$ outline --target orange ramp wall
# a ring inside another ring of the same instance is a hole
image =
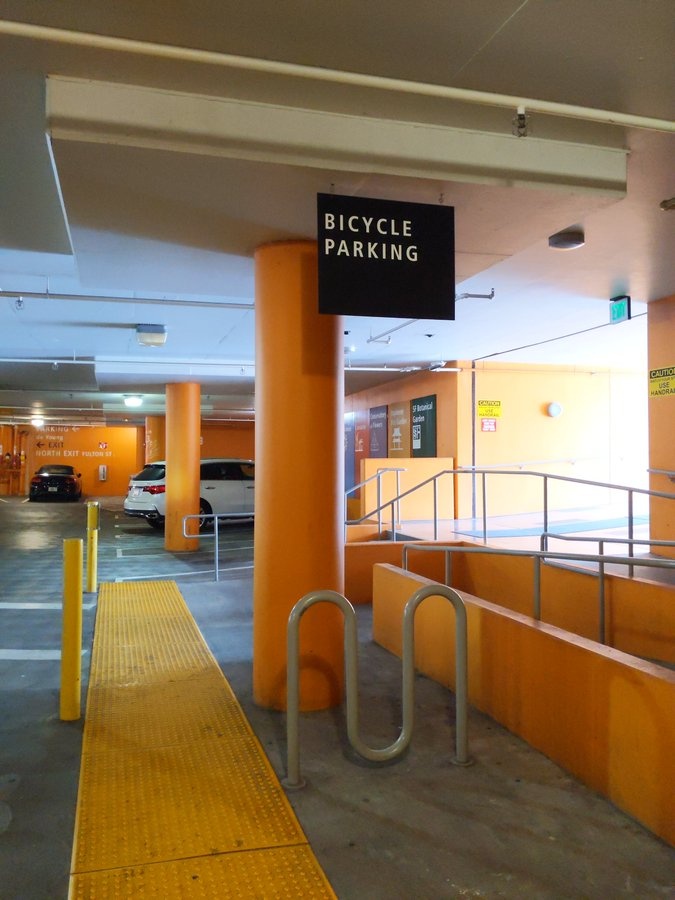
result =
[[[469,595],[464,595],[468,622],[469,699],[472,704],[527,741],[671,844],[675,843],[675,816],[672,811],[675,794],[675,672],[647,663]],[[454,615],[451,605],[443,598],[429,597],[419,606],[415,622],[415,665],[422,673],[452,688],[455,680]],[[434,582],[388,565],[377,565],[374,572],[373,639],[396,655],[401,655],[401,624],[404,605],[416,589]]]
[[[27,480],[42,465],[53,463],[73,465],[81,475],[83,496],[117,496],[126,495],[130,477],[139,470],[137,454],[139,429],[135,426],[117,427],[51,425],[41,429],[33,429],[28,439],[27,462]],[[105,464],[107,479],[103,482],[99,476],[99,468]]]
[[[641,657],[675,664],[675,586],[610,574],[605,578],[606,640],[608,646]],[[532,558],[458,552],[451,559],[451,585],[517,613],[532,616],[534,601],[533,562]],[[599,639],[599,582],[597,576],[561,567],[543,565],[541,571],[541,617],[544,622],[593,641]],[[373,542],[346,545],[345,549],[346,595],[354,604],[369,603],[373,596],[373,570],[377,563],[402,564],[402,542]],[[408,546],[408,567],[410,571],[442,583],[445,579],[445,553],[419,550],[419,546],[434,547],[431,541]],[[475,546],[465,542],[456,544],[457,548]]]

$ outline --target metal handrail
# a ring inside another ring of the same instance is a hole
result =
[[[438,515],[437,491],[436,484],[438,479],[447,474],[457,474],[460,470],[441,470],[441,471],[392,498],[358,519],[346,521],[345,525],[355,525],[372,518],[376,514],[380,515],[382,511],[388,507],[392,508],[392,532],[395,540],[396,535],[396,531],[394,515],[394,505],[400,503],[401,500],[433,482],[434,484],[434,539],[437,539]],[[377,521],[382,521],[380,516]]]
[[[347,510],[347,499],[349,494],[353,493],[376,479],[377,479],[377,506],[374,512],[378,514],[378,532],[382,532],[382,519],[381,515],[382,511],[388,504],[382,505],[381,500],[381,480],[383,475],[388,472],[396,472],[396,495],[400,495],[400,473],[408,470],[402,467],[381,467],[372,475],[348,489],[344,493],[345,541],[346,539],[346,529],[348,524],[357,524],[365,520],[368,517],[363,517],[356,522],[352,522],[348,521]],[[392,505],[392,527],[394,509]],[[398,519],[400,514],[396,514]]]
[[[403,616],[402,687],[402,727],[398,738],[388,747],[378,749],[369,747],[362,742],[359,735],[358,672],[358,652],[356,611],[351,603],[340,593],[330,590],[317,591],[306,594],[295,604],[289,616],[287,631],[287,776],[282,782],[289,789],[302,788],[305,781],[300,777],[299,748],[299,629],[301,617],[310,606],[323,602],[333,603],[342,610],[344,621],[345,678],[348,740],[353,748],[361,757],[372,761],[383,762],[399,757],[408,746],[412,736],[414,709],[414,616],[421,602],[429,596],[443,596],[452,603],[456,616],[455,657],[456,665],[455,687],[456,725],[454,764],[465,766],[472,764],[468,752],[467,721],[468,676],[467,651],[467,622],[464,602],[457,591],[447,586],[431,585],[417,590],[406,603]]]
[[[427,545],[415,543],[403,544],[402,568],[408,572],[408,550],[427,552],[443,552],[445,557],[444,581],[448,586],[451,579],[451,555],[455,553],[484,554],[527,557],[534,559],[533,594],[533,618],[541,622],[541,562],[550,559],[598,562],[599,592],[599,643],[606,644],[605,627],[605,564],[635,565],[634,557],[599,554],[565,553],[528,549],[519,550],[500,547],[469,547],[465,545],[447,545],[443,544]],[[641,559],[639,565],[649,567],[675,569],[675,560],[667,560]],[[583,569],[584,574],[595,575],[594,569]]]
[[[381,522],[381,512],[388,507],[392,507],[392,534],[396,540],[396,530],[394,522],[394,505],[434,481],[434,541],[438,536],[437,480],[446,475],[482,475],[482,522],[483,542],[487,544],[487,475],[508,475],[538,477],[543,480],[543,532],[549,532],[548,486],[550,480],[574,483],[594,487],[627,492],[628,516],[628,538],[632,539],[634,535],[634,494],[675,500],[675,494],[643,488],[639,488],[605,482],[582,479],[531,470],[521,470],[497,469],[470,467],[462,467],[454,469],[444,469],[377,507],[358,519],[345,521],[345,526],[358,524],[378,514],[378,522]]]
[[[214,539],[214,581],[219,582],[219,520],[239,518],[252,518],[252,513],[241,513],[213,514],[199,513],[184,516],[182,520],[183,526],[183,536],[187,538],[202,538],[212,536],[207,532],[201,532],[201,524],[207,520],[213,520],[214,526],[212,534]],[[200,530],[198,534],[191,534],[186,531],[188,521],[196,519],[199,520]]]
[[[653,539],[648,537],[644,538],[611,537],[607,536],[590,536],[571,534],[564,535],[553,532],[543,532],[540,536],[540,550],[548,550],[548,537],[564,541],[587,542],[594,542],[598,544],[598,551],[600,555],[604,555],[604,543],[629,544],[629,557],[631,561],[627,563],[630,578],[634,576],[635,560],[633,549],[635,545],[643,545],[675,548],[675,541]]]

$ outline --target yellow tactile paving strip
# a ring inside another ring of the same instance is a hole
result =
[[[169,898],[335,898],[334,894],[314,856],[277,779],[235,697],[203,639],[174,582],[101,585],[92,654],[71,875],[70,898],[100,900],[136,897]]]

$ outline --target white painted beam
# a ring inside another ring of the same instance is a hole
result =
[[[473,182],[513,187],[548,187],[620,197],[625,193],[627,152],[622,149],[504,134],[422,123],[397,121],[181,93],[129,85],[50,77],[47,86],[48,128],[52,138],[149,148],[342,171],[365,172],[428,179]]]

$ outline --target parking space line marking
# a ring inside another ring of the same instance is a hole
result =
[[[23,603],[17,602],[0,602],[0,612],[4,609],[27,610],[62,610],[62,602],[49,602],[45,603],[27,602]],[[90,610],[96,607],[96,602],[81,605],[83,610]]]
[[[0,660],[6,660],[21,661],[25,660],[32,661],[52,661],[61,659],[61,650],[15,649],[0,649]],[[83,648],[82,655],[86,655],[89,651]]]
[[[213,575],[213,568],[202,570],[189,571],[172,574],[156,574],[144,576],[142,575],[116,578],[115,581],[117,583],[146,580],[162,580],[173,579],[195,575]],[[220,576],[236,571],[253,569],[253,564],[248,565],[222,568],[219,571]]]

